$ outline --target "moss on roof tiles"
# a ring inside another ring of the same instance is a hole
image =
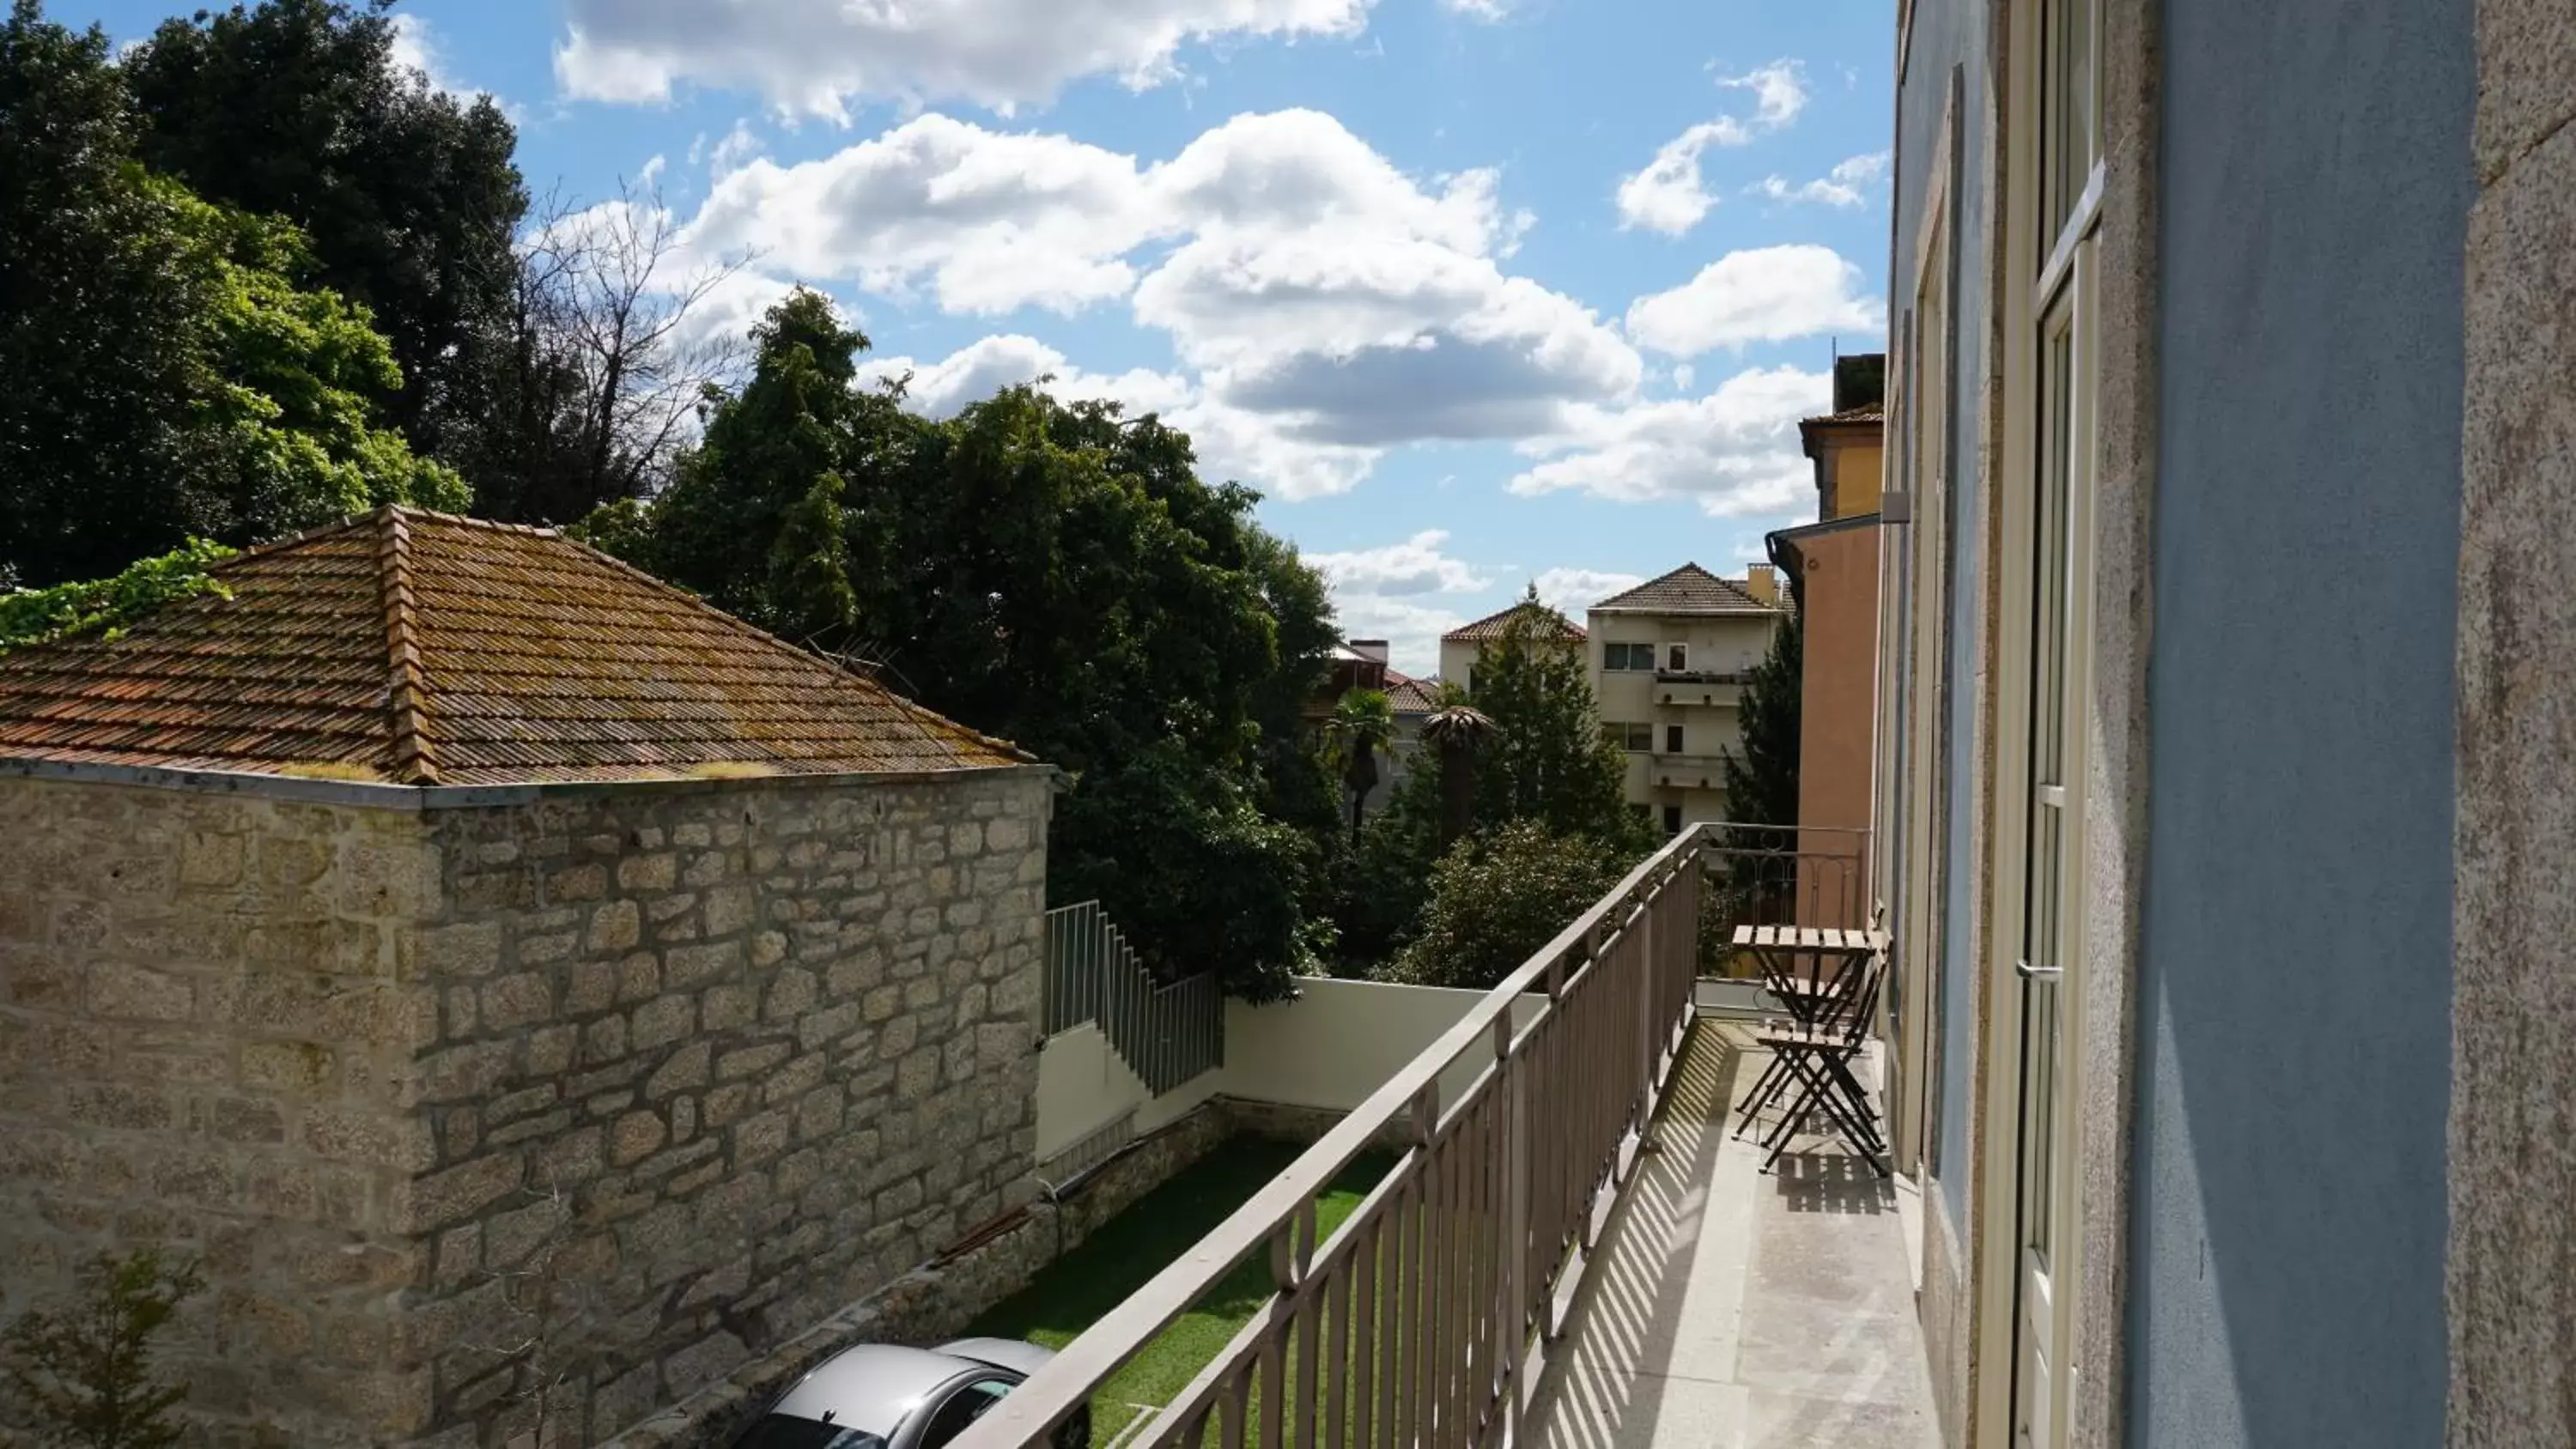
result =
[[[1025,754],[903,700],[875,681],[751,627],[692,596],[555,532],[391,507],[239,555],[214,569],[226,592],[176,601],[137,618],[118,636],[91,635],[30,647],[0,658],[0,757],[385,780],[409,784],[506,784],[739,775],[947,770],[1024,764]]]

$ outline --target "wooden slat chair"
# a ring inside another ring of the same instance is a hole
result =
[[[1765,984],[1780,1003],[1787,1019],[1767,1018],[1758,1029],[1802,1027],[1829,1020],[1839,1020],[1863,979],[1866,958],[1845,954],[1841,946],[1850,933],[1784,926],[1761,929],[1778,932],[1773,949],[1787,952],[1788,964],[1784,970],[1767,969],[1772,958],[1766,956]],[[1740,1120],[1735,1136],[1744,1137],[1754,1116],[1772,1103],[1788,1083],[1788,1064],[1776,1055],[1761,1076],[1733,1107]],[[1829,975],[1823,967],[1823,957],[1830,951],[1838,962]],[[1799,955],[1807,956],[1811,965],[1803,974],[1796,968]]]
[[[1888,967],[1884,953],[1874,953],[1861,964],[1858,984],[1829,1015],[1810,1023],[1778,1022],[1756,1029],[1755,1041],[1773,1052],[1775,1071],[1765,1075],[1774,1079],[1755,1114],[1797,1089],[1781,1118],[1762,1143],[1769,1150],[1761,1171],[1769,1173],[1815,1113],[1821,1111],[1837,1134],[1882,1176],[1888,1175],[1880,1160],[1888,1150],[1877,1129],[1874,1109],[1851,1064],[1867,1043],[1878,994],[1883,989]]]

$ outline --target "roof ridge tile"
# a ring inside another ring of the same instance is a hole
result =
[[[390,774],[401,784],[439,784],[438,757],[430,724],[427,687],[420,662],[409,552],[409,520],[402,508],[390,506],[381,511],[379,556],[389,671],[388,703],[391,727]]]

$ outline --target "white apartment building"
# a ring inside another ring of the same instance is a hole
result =
[[[1607,730],[1631,752],[1626,782],[1628,801],[1646,810],[1669,834],[1689,822],[1725,818],[1721,753],[1741,749],[1739,707],[1747,679],[1770,646],[1773,631],[1784,615],[1775,575],[1767,565],[1750,566],[1743,579],[1725,579],[1691,563],[1589,607],[1587,639],[1591,682]]]

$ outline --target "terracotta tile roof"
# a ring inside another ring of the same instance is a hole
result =
[[[1480,642],[1502,638],[1507,625],[1523,610],[1534,610],[1556,624],[1559,637],[1571,641],[1581,641],[1587,637],[1585,630],[1552,609],[1523,601],[1441,635],[1442,641]]]
[[[1401,675],[1391,669],[1387,676],[1386,690],[1393,712],[1398,715],[1429,714],[1439,709],[1437,682]]]
[[[912,771],[1024,763],[1026,755],[904,701],[870,679],[766,634],[656,579],[554,532],[394,507],[244,553],[214,570],[232,597],[205,596],[157,609],[112,641],[92,635],[0,656],[0,757],[318,776],[412,784],[489,784],[680,777],[699,774]]]
[[[1828,414],[1801,420],[1802,425],[1821,425],[1883,423],[1884,418],[1883,402],[1871,402]]]
[[[1742,584],[1719,577],[1691,562],[1682,567],[1591,606],[1594,610],[1651,613],[1710,613],[1773,612],[1774,608],[1751,595]]]

